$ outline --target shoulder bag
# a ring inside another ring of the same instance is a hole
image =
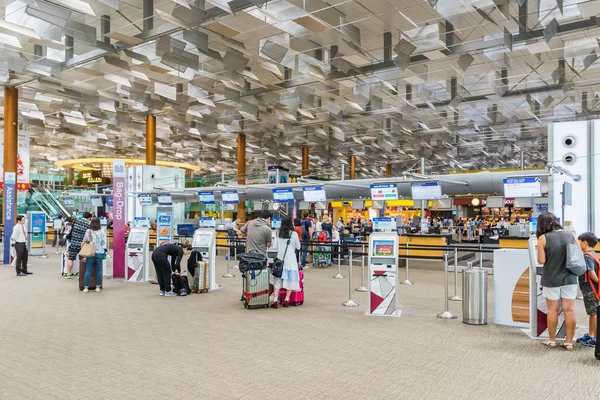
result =
[[[95,247],[92,239],[89,241],[84,241],[81,246],[81,248],[79,252],[79,256],[82,258],[86,258],[93,257],[95,254]],[[91,236],[91,230],[89,230],[90,234],[90,238]],[[86,235],[87,237],[87,233],[86,231]]]
[[[583,252],[575,239],[575,237],[571,234],[571,243],[567,243],[566,256],[566,266],[569,271],[573,274],[578,276],[583,275],[586,271],[586,264]]]
[[[281,278],[283,272],[284,262],[290,242],[291,238],[287,240],[286,248],[285,248],[283,260],[279,259],[280,258],[275,258],[271,272],[272,275],[277,278]]]

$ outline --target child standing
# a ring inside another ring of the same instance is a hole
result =
[[[594,233],[587,232],[579,236],[580,245],[585,254],[585,258],[587,269],[586,273],[579,277],[579,283],[583,296],[586,312],[589,317],[589,333],[578,339],[577,342],[589,347],[596,346],[596,337],[598,298],[600,294],[598,288],[598,266],[600,262],[597,255],[593,249],[599,241]]]

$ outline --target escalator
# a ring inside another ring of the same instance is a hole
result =
[[[50,217],[54,217],[58,215],[62,215],[64,217],[69,217],[70,213],[66,209],[52,194],[48,189],[44,188],[40,188],[35,186],[31,186],[31,201],[35,203],[38,207]]]
[[[71,216],[71,214],[64,205],[59,199],[55,198],[50,189],[46,188],[42,188],[42,191],[45,192],[46,196],[58,209],[61,215],[65,218],[67,218]]]

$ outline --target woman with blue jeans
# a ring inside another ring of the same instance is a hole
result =
[[[90,226],[84,237],[84,242],[92,242],[94,245],[95,255],[86,259],[86,271],[84,279],[84,288],[83,292],[86,293],[89,291],[89,286],[93,267],[95,262],[96,268],[96,292],[100,292],[102,284],[102,262],[104,258],[106,245],[106,233],[101,228],[100,220],[97,218],[91,218]]]

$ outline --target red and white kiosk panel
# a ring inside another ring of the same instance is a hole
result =
[[[398,236],[396,232],[374,232],[370,235],[369,242],[369,253],[368,257],[369,269],[369,308],[365,315],[399,317],[401,314],[399,307],[397,291],[398,285]]]

